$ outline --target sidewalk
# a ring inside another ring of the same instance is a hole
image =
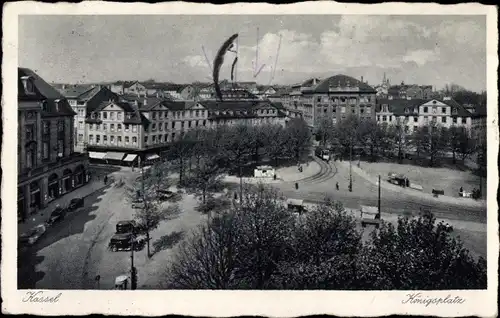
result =
[[[411,189],[401,187],[390,183],[382,179],[381,188],[387,190],[421,198],[429,201],[434,202],[444,203],[452,205],[462,205],[473,207],[482,207],[486,208],[486,201],[484,200],[476,201],[472,199],[468,198],[460,198],[442,195],[436,198],[432,194],[426,193]],[[357,175],[374,184],[378,186],[378,178],[370,175],[360,168],[353,164],[352,169]],[[349,169],[349,162],[338,162],[335,164],[338,164],[344,168]]]
[[[80,197],[80,198],[88,196],[97,191],[105,187],[104,183],[102,179],[98,180],[93,178],[90,182],[83,186],[72,191],[53,201],[48,204],[46,208],[40,210],[35,214],[31,216],[28,216],[24,223],[18,223],[18,235],[26,232],[32,228],[47,221],[51,213],[55,208],[58,204],[62,207],[67,206],[71,200],[71,199]],[[108,180],[108,186],[112,183]]]

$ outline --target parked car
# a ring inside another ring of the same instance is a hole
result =
[[[172,199],[175,195],[175,193],[169,190],[158,190],[157,192],[159,201],[160,200],[168,200]]]
[[[366,227],[366,225],[375,225],[376,229],[377,227],[378,229],[381,222],[381,216],[379,212],[377,207],[371,206],[365,206],[361,205],[361,221],[362,227]]]
[[[140,250],[145,246],[145,241],[143,236],[136,236],[131,233],[123,233],[121,234],[114,234],[109,243],[108,247],[112,252],[121,251],[130,251],[133,245],[135,252]]]
[[[119,221],[116,225],[116,234],[138,233],[142,232],[144,230],[143,229],[142,225],[138,223],[134,220],[122,220],[124,221]]]
[[[132,208],[135,209],[143,209],[144,207],[144,202],[143,200],[139,198],[140,199],[134,199],[136,200],[132,201]]]
[[[307,209],[305,205],[304,204],[303,200],[293,199],[289,199],[286,201],[287,207],[287,209],[298,213],[300,214],[304,212],[307,212]]]
[[[48,225],[52,225],[64,219],[65,215],[66,217],[67,210],[66,208],[58,207],[56,207],[52,212],[47,222]]]
[[[82,198],[75,198],[70,201],[68,208],[69,211],[73,211],[79,208],[84,206],[84,199]]]
[[[27,232],[20,235],[18,241],[20,244],[31,245],[35,244],[46,231],[46,227],[44,224],[40,224],[31,229]]]

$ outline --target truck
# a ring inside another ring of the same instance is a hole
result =
[[[381,217],[377,207],[371,206],[365,206],[361,205],[360,207],[361,213],[361,221],[362,227],[366,227],[366,225],[375,225],[376,229],[377,227],[378,229],[381,222]]]

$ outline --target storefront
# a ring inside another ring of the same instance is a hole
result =
[[[86,180],[86,177],[87,179],[85,168],[83,165],[80,165],[76,167],[74,175],[73,184],[73,188],[79,187],[81,186],[89,180]]]
[[[122,164],[123,157],[125,156],[125,153],[119,152],[107,152],[104,158],[103,158],[106,162],[106,164],[118,164],[118,165]]]
[[[63,185],[62,194],[72,191],[73,187],[73,171],[72,173],[71,169],[65,169],[63,173],[62,183]]]
[[[124,161],[126,165],[131,166],[137,166],[136,161],[138,156],[135,154],[127,154],[123,161]]]
[[[59,179],[58,175],[54,173],[53,172],[48,179],[48,202],[52,201],[60,196]]]

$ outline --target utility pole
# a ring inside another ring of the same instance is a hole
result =
[[[380,218],[381,212],[381,177],[379,174],[378,179],[378,212]]]

